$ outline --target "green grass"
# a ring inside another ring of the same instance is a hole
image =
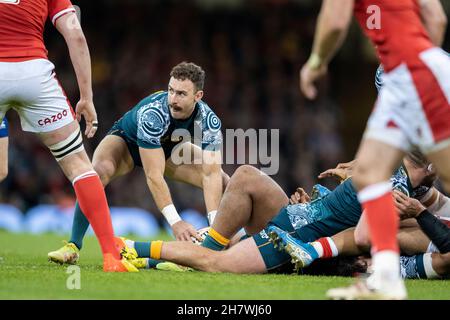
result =
[[[44,235],[36,236],[24,234],[12,234],[0,231],[0,299],[174,299],[229,299],[246,300],[253,299],[272,300],[281,299],[285,300],[296,299],[324,299],[325,291],[332,287],[350,284],[353,280],[349,278],[288,275],[254,275],[212,274],[201,272],[180,273],[154,270],[143,270],[137,274],[102,273],[100,249],[94,237],[86,238],[80,261],[81,273],[81,290],[70,290],[65,286],[68,276],[66,267],[49,263],[46,258],[47,252],[59,248],[63,237],[55,235]],[[450,281],[410,280],[407,284],[410,299],[450,299]],[[163,239],[168,235],[161,235]]]

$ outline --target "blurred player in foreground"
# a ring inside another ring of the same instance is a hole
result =
[[[210,223],[212,222],[220,201],[224,187],[229,178],[221,169],[221,149],[222,137],[220,120],[206,103],[202,101],[205,74],[202,68],[192,63],[183,62],[174,67],[171,72],[167,91],[158,92],[146,97],[114,124],[108,134],[101,142],[94,152],[93,161],[94,170],[99,174],[104,187],[116,178],[128,174],[135,166],[143,167],[149,189],[158,207],[171,227],[177,240],[191,241],[191,237],[201,240],[194,227],[181,219],[173,203],[170,192],[164,176],[198,187],[202,189]],[[75,264],[78,260],[83,238],[89,226],[81,208],[77,204],[74,217],[71,241],[61,248],[48,254],[52,262]]]
[[[68,179],[72,182],[79,203],[93,227],[102,249],[104,261],[102,270],[110,272],[139,271],[132,265],[122,259],[116,246],[106,197],[100,180],[93,168],[83,146],[82,136],[78,122],[83,116],[86,121],[85,135],[90,138],[95,134],[98,124],[93,101],[90,58],[87,43],[71,2],[67,0],[1,0],[0,5],[0,122],[4,117],[5,113],[12,108],[20,115],[22,130],[36,133],[52,153]],[[80,92],[80,99],[74,112],[56,77],[53,64],[48,60],[43,38],[44,26],[48,17],[65,39],[76,75]]]
[[[398,236],[401,252],[407,256],[401,256],[401,273],[403,278],[438,278],[450,274],[450,241],[448,225],[450,225],[450,199],[442,194],[433,186],[436,175],[433,171],[432,166],[419,152],[408,153],[403,161],[403,165],[391,179],[393,185],[395,202],[402,221]],[[297,269],[307,267],[317,259],[326,259],[340,255],[360,255],[370,251],[370,243],[363,212],[362,217],[356,227],[345,230],[331,237],[324,237],[305,244],[296,234],[290,235],[281,230],[272,230],[275,234],[270,234],[271,238],[292,257]],[[351,177],[351,171],[355,164],[354,162],[344,164],[340,164],[337,168],[328,170],[321,174],[320,178],[333,176],[342,182]],[[307,202],[301,189],[291,197],[291,203]]]
[[[317,93],[314,82],[326,74],[329,63],[344,41],[353,14],[354,12],[362,28],[375,46],[385,71],[383,78],[384,85],[379,94],[376,106],[369,120],[365,134],[356,157],[358,161],[354,172],[353,181],[358,191],[358,198],[365,210],[372,246],[373,266],[374,272],[369,278],[349,287],[330,290],[326,295],[333,299],[407,299],[407,291],[400,276],[399,263],[399,249],[397,240],[398,218],[393,200],[389,178],[405,153],[416,145],[434,165],[446,190],[450,191],[450,128],[447,124],[450,120],[450,58],[430,40],[432,27],[425,28],[422,20],[429,26],[438,22],[435,18],[424,19],[426,12],[417,0],[400,0],[396,1],[380,0],[324,0],[317,24],[315,39],[311,56],[300,72],[300,87],[305,96],[311,99],[315,98]],[[438,4],[440,1],[428,0]]]

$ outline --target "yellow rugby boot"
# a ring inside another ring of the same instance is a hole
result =
[[[194,271],[194,269],[174,263],[170,262],[161,262],[156,265],[156,269],[166,271],[185,272]]]
[[[114,258],[112,254],[105,254],[104,257],[103,271],[106,272],[139,272],[139,271],[134,265],[130,263],[127,259],[123,258],[120,260]]]
[[[136,250],[133,248],[127,246],[126,241],[129,240],[124,237],[114,237],[115,243],[122,257],[128,260],[133,260],[138,258],[138,254]]]
[[[65,241],[64,242],[63,240],[64,246],[57,250],[48,253],[48,260],[59,264],[76,264],[79,258],[79,250],[76,246],[75,244]]]

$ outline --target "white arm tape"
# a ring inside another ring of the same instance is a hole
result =
[[[210,211],[207,215],[207,218],[210,226],[212,225],[217,214],[217,210],[212,210],[214,211]]]
[[[173,204],[169,204],[171,205],[168,205],[162,209],[162,213],[169,224],[171,226],[176,223],[182,220]]]

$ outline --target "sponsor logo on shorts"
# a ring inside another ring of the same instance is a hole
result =
[[[42,119],[39,120],[38,123],[40,126],[45,126],[59,121],[68,116],[68,112],[69,111],[65,110],[64,111],[46,118]]]

